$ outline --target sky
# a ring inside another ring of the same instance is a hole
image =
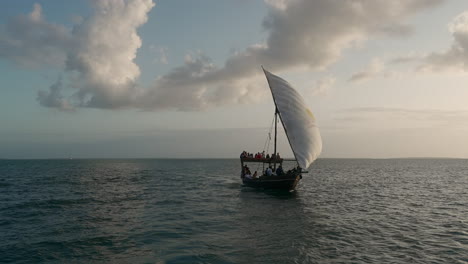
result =
[[[235,158],[244,150],[255,152],[263,150],[272,124],[274,105],[261,66],[289,81],[302,95],[317,119],[323,142],[322,158],[468,157],[468,12],[468,1],[442,0],[247,0],[98,0],[94,1],[28,0],[17,1],[7,0],[0,2],[0,158]],[[279,151],[285,156],[293,156],[283,130],[279,134]]]

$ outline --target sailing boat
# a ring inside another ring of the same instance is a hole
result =
[[[316,119],[312,113],[307,107],[303,98],[287,81],[269,72],[262,67],[270,88],[275,106],[275,111],[274,115],[275,119],[274,153],[277,153],[277,122],[278,116],[286,134],[288,141],[294,155],[293,161],[297,162],[297,167],[287,171],[280,170],[279,173],[275,173],[277,166],[282,168],[284,159],[274,156],[271,158],[261,158],[241,157],[241,164],[242,170],[241,177],[244,185],[257,188],[294,190],[296,186],[302,177],[302,173],[306,173],[309,166],[317,159],[321,152],[322,148],[322,143],[320,133],[316,123]],[[246,163],[250,162],[263,163],[263,167],[267,166],[272,169],[273,173],[263,171],[262,175],[257,178],[253,178],[248,175]]]

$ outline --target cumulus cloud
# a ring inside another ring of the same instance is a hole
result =
[[[351,82],[362,82],[375,77],[382,73],[384,69],[384,64],[381,59],[375,58],[377,59],[373,59],[373,60],[368,67],[364,70],[356,73],[351,76],[348,81]]]
[[[339,59],[343,50],[359,43],[374,35],[402,36],[411,33],[411,27],[404,22],[411,15],[440,3],[445,0],[357,0],[353,1],[331,0],[266,0],[271,7],[262,24],[268,36],[265,43],[255,44],[229,57],[222,67],[214,65],[208,57],[202,54],[191,56],[185,63],[159,78],[149,87],[140,87],[137,83],[140,71],[134,60],[141,41],[136,29],[146,22],[148,13],[155,4],[150,0],[101,0],[94,2],[95,14],[70,30],[62,26],[45,22],[38,4],[31,14],[12,19],[0,33],[1,57],[20,63],[46,61],[52,57],[40,55],[42,50],[65,65],[70,90],[74,93],[66,98],[68,104],[77,107],[89,107],[113,109],[130,107],[153,110],[167,109],[184,110],[198,110],[225,104],[252,102],[265,94],[264,81],[259,66],[264,65],[267,69],[277,72],[303,67],[315,70],[324,69]],[[51,89],[46,95],[51,96],[56,94],[61,101],[65,97]],[[22,49],[29,51],[32,56],[21,56]],[[16,30],[5,30],[15,26],[20,28]],[[44,32],[39,36],[33,33],[38,31]],[[44,99],[47,92],[42,92]]]
[[[131,106],[139,90],[136,83],[141,71],[134,61],[137,51],[141,46],[141,40],[137,33],[137,28],[146,22],[148,13],[155,4],[150,0],[100,0],[92,2],[96,13],[71,29],[45,21],[40,4],[35,4],[32,12],[27,15],[21,15],[14,18],[2,28],[0,36],[0,56],[21,65],[31,66],[40,65],[53,65],[64,70],[69,81],[68,89],[72,87],[73,93],[65,98],[63,94],[63,83],[60,79],[50,87],[48,91],[39,91],[37,99],[41,105],[66,110],[75,107],[119,108]]]
[[[441,52],[435,52],[428,55],[422,59],[423,63],[419,66],[419,70],[428,71],[460,70],[464,71],[468,71],[468,11],[465,12],[457,16],[449,25],[449,30],[453,37],[453,42],[451,46],[448,50]]]
[[[231,76],[227,73],[221,74],[222,69],[217,68],[212,62],[210,58],[200,53],[193,55],[186,55],[185,65],[174,68],[167,74],[157,79],[155,83],[137,99],[137,104],[142,108],[150,110],[171,109],[176,109],[184,111],[201,110],[211,107],[225,105],[225,104],[250,103],[258,102],[258,99],[266,95],[268,91],[265,87],[265,78],[259,75],[245,79],[240,76]]]
[[[39,67],[45,65],[63,66],[65,60],[67,51],[71,44],[72,40],[72,36],[69,29],[61,25],[50,23],[44,20],[42,14],[42,9],[39,4],[35,4],[31,13],[24,15],[20,15],[11,19],[6,25],[0,25],[0,57],[24,67]]]
[[[413,0],[405,1],[365,0],[356,1],[324,0],[309,1],[305,0],[267,0],[272,8],[263,22],[263,26],[268,33],[268,37],[265,43],[253,45],[244,50],[229,57],[223,67],[215,67],[208,58],[198,58],[196,65],[189,63],[160,78],[151,90],[153,96],[145,98],[145,106],[161,107],[161,98],[167,98],[163,101],[169,108],[184,109],[188,106],[192,109],[211,107],[225,101],[234,102],[243,102],[245,98],[253,97],[261,92],[257,89],[265,89],[257,85],[249,85],[261,72],[259,65],[263,65],[268,69],[276,72],[301,67],[306,67],[310,69],[323,69],[338,60],[343,50],[356,44],[373,34],[388,34],[395,36],[387,29],[401,27],[408,16],[443,2],[443,0]]]
[[[96,14],[73,29],[74,46],[67,55],[66,66],[67,71],[75,74],[72,85],[79,90],[75,95],[79,106],[102,108],[113,108],[126,107],[132,102],[138,91],[136,83],[141,71],[134,61],[137,51],[141,46],[141,40],[137,33],[137,28],[147,21],[147,14],[155,4],[150,0],[140,0],[124,1],[103,0],[94,2]]]
[[[56,108],[63,111],[71,111],[75,109],[69,104],[67,100],[65,100],[62,94],[63,85],[61,76],[56,82],[49,87],[49,91],[39,91],[38,94],[37,99],[38,101],[42,106]]]
[[[434,73],[455,72],[463,72],[468,71],[468,11],[465,11],[453,19],[453,20],[448,26],[448,31],[452,34],[453,40],[451,46],[447,49],[443,51],[421,54],[412,53],[407,55],[396,57],[390,60],[389,64],[417,63],[415,70],[419,72],[430,72]]]

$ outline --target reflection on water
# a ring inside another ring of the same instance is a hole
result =
[[[331,160],[317,160],[308,174],[304,176],[296,192],[257,190],[242,186],[239,176],[239,160],[110,160],[0,161],[0,260],[7,263],[40,262],[64,263],[72,260],[77,262],[194,263],[321,263],[325,262],[360,263],[452,263],[468,261],[468,221],[467,160]]]

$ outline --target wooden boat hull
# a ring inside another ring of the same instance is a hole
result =
[[[271,189],[275,189],[294,190],[298,183],[302,177],[299,173],[297,175],[290,177],[263,177],[256,179],[250,179],[244,178],[243,181],[243,185],[255,188]]]

